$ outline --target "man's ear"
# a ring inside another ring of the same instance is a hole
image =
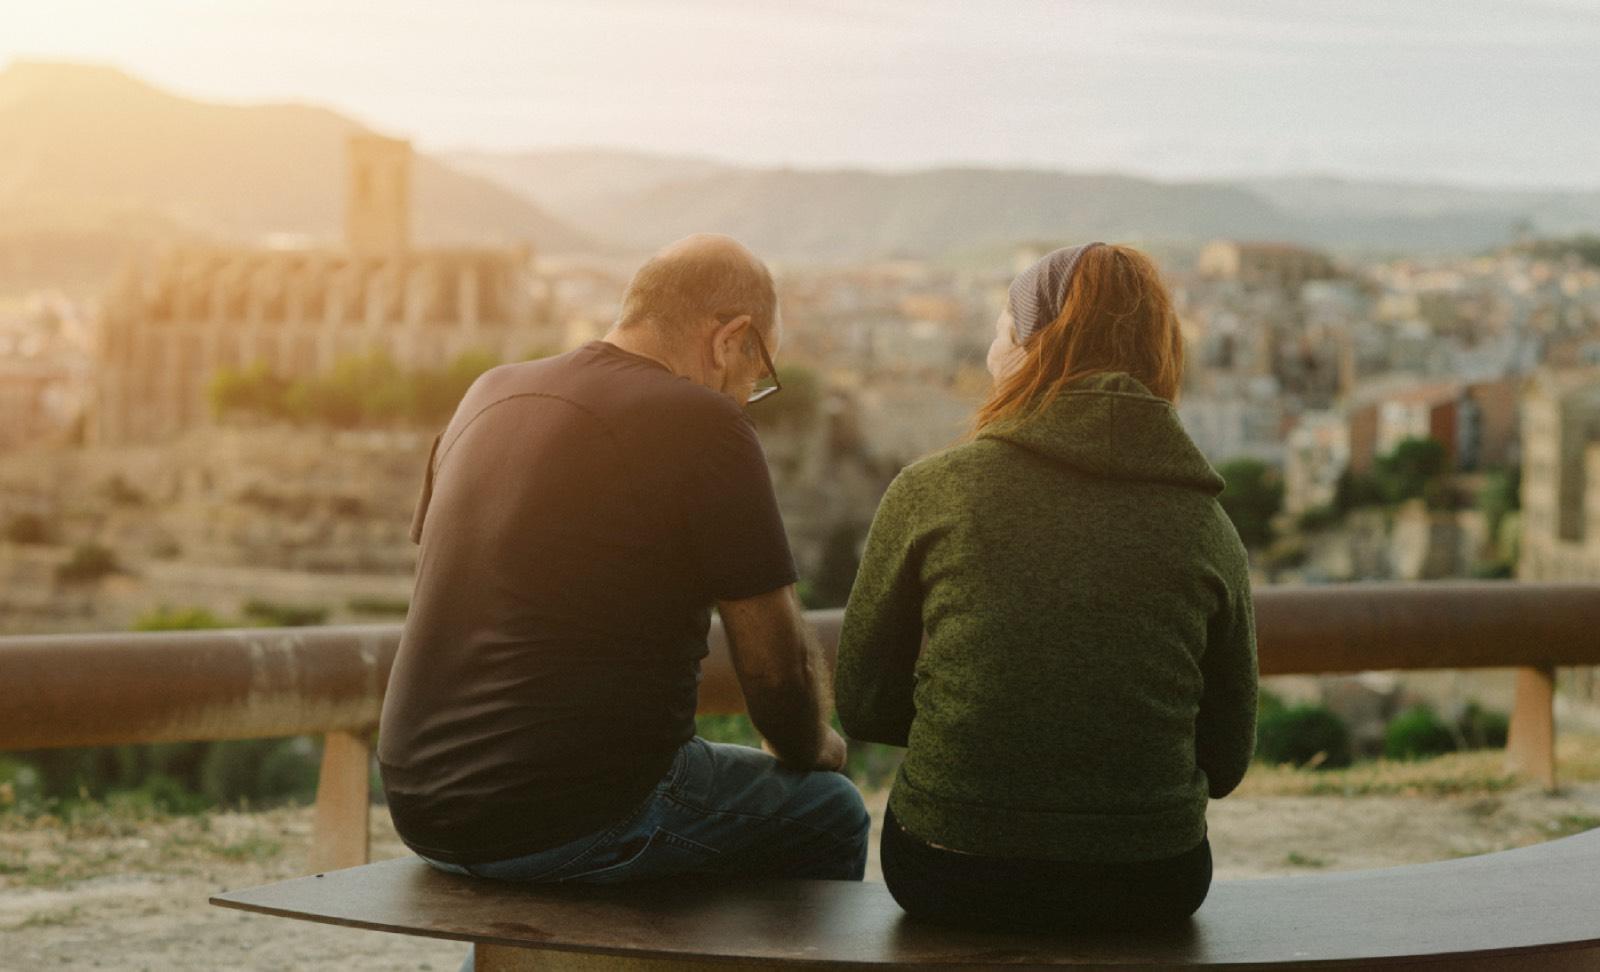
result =
[[[719,325],[713,333],[711,347],[714,366],[719,370],[726,370],[734,358],[743,354],[742,343],[746,338],[753,319],[750,314],[743,314]]]

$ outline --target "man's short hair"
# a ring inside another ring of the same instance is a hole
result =
[[[623,328],[650,322],[667,333],[686,334],[711,316],[728,320],[747,313],[762,334],[771,334],[776,322],[776,293],[771,273],[763,263],[730,238],[690,238],[699,245],[675,245],[654,256],[635,273],[625,293],[618,325]]]

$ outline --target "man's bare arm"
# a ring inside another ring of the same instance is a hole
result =
[[[733,665],[743,691],[751,720],[783,762],[808,769],[838,770],[844,765],[845,743],[827,722],[832,706],[831,684],[823,654],[802,613],[793,585],[742,600],[718,602]]]

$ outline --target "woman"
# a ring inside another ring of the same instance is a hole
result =
[[[987,359],[996,383],[969,441],[910,466],[891,485],[876,515],[843,624],[837,679],[838,714],[851,737],[909,748],[889,800],[880,854],[886,883],[911,915],[948,923],[1072,930],[1156,925],[1183,920],[1201,905],[1212,878],[1205,805],[1237,786],[1253,752],[1257,672],[1246,554],[1216,497],[1224,484],[1180,426],[1175,410],[1184,359],[1179,325],[1153,262],[1131,248],[1094,243],[1050,253],[1015,280]]]

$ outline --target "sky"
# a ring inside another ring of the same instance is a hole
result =
[[[1173,180],[1309,174],[1498,186],[1600,188],[1600,0],[988,0],[385,0],[0,0],[0,63],[18,57],[108,62],[186,97],[237,102],[294,101],[327,105],[432,150],[614,146],[764,165],[913,168],[955,163],[1134,173]]]

